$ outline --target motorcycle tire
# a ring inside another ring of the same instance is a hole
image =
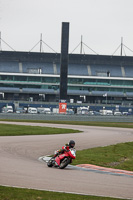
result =
[[[52,159],[52,158],[48,161],[47,165],[48,167],[52,167],[53,166]]]
[[[59,167],[60,169],[64,169],[70,162],[70,159],[66,158],[62,160]]]

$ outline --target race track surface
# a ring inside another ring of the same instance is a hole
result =
[[[92,195],[108,196],[113,197],[129,198],[133,198],[133,178],[131,177],[121,176],[103,173],[97,173],[94,171],[90,171],[76,170],[73,168],[68,168],[61,170],[54,168],[48,168],[46,163],[38,161],[38,157],[53,154],[54,150],[59,148],[71,139],[74,139],[76,142],[76,148],[77,150],[95,147],[102,146],[124,142],[133,141],[133,130],[131,129],[112,128],[80,126],[73,125],[41,124],[17,122],[0,122],[1,123],[5,123],[25,125],[31,125],[31,128],[35,128],[32,126],[45,126],[49,127],[70,128],[81,130],[84,132],[82,133],[71,134],[55,135],[33,136],[24,136],[0,137],[0,185],[4,185],[46,190],[59,191]]]

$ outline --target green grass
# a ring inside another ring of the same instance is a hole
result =
[[[126,170],[133,171],[133,142],[128,142],[126,143],[122,143],[114,145],[107,146],[105,147],[101,147],[77,151],[77,156],[75,160],[73,162],[74,165],[83,164],[92,164],[101,166],[106,167]]]
[[[41,120],[16,120],[16,119],[14,120],[10,119],[12,120],[7,119],[9,120],[5,119],[0,119],[0,121],[6,121],[25,122],[42,123],[46,123],[61,124],[79,125],[92,126],[110,127],[114,127],[129,128],[133,128],[133,122],[99,122],[83,121],[57,121]]]
[[[81,131],[71,129],[55,128],[46,127],[32,126],[15,125],[5,124],[0,124],[0,136],[14,136],[31,135],[42,135],[57,134],[72,133],[76,133]]]
[[[22,189],[10,187],[6,187],[0,186],[0,200],[119,200],[118,198],[100,197],[93,196],[81,195],[71,194],[63,193],[53,192],[45,191],[41,191],[30,189]]]

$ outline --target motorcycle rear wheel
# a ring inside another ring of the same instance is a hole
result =
[[[64,169],[70,162],[71,161],[67,158],[66,158],[62,160],[59,167],[60,169]]]

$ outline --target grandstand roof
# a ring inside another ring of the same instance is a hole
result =
[[[69,63],[81,64],[104,64],[109,65],[123,65],[121,64],[128,65],[133,65],[133,57],[129,56],[120,56],[104,55],[100,55],[82,54],[69,54]],[[60,63],[60,54],[58,53],[46,53],[30,52],[4,51],[0,51],[0,61],[10,61],[25,62],[23,61],[41,62]]]

